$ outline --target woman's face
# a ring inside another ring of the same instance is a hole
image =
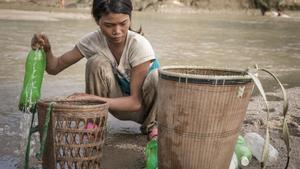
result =
[[[130,19],[129,15],[120,13],[109,13],[109,14],[102,16],[100,20],[99,21],[99,25],[102,32],[105,36],[107,39],[109,44],[114,45],[116,45],[121,44],[125,42],[128,30],[130,26]]]

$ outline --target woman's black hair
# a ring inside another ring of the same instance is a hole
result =
[[[128,14],[131,19],[131,13],[133,9],[132,3],[131,0],[93,0],[92,9],[91,14],[92,12],[93,17],[97,24],[98,23],[102,16],[107,14],[111,12],[116,13]],[[135,31],[130,28],[128,29],[143,35],[142,28],[141,26],[140,29],[137,31]]]
[[[96,22],[98,23],[102,16],[107,14],[111,12],[116,13],[128,14],[131,19],[131,15],[132,9],[133,9],[131,0],[94,0],[93,3],[92,8],[92,12],[91,12]]]

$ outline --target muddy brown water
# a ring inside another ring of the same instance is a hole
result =
[[[197,14],[164,14],[145,12],[147,13],[135,13],[133,17],[133,27],[137,28],[142,24],[145,35],[150,41],[162,65],[193,65],[244,69],[254,64],[269,69],[277,74],[287,88],[300,87],[300,19],[299,14],[291,18],[277,18],[246,15],[242,13],[238,14],[211,14],[207,13]],[[98,28],[92,19],[74,20],[61,19],[56,21],[43,20],[39,21],[23,20],[12,20],[0,19],[0,103],[0,168],[14,169],[23,157],[20,149],[24,142],[23,136],[27,135],[25,129],[20,127],[20,122],[24,121],[22,113],[17,110],[18,101],[23,81],[25,59],[29,48],[31,38],[34,32],[44,32],[49,36],[54,53],[58,55],[74,47],[75,43],[85,34]],[[56,76],[45,75],[42,91],[42,98],[50,98],[60,96],[66,96],[76,92],[84,92],[84,69],[86,60],[84,59]],[[108,124],[109,132],[114,133],[139,133],[138,125],[134,123],[117,121],[111,117]],[[269,80],[264,80],[267,90],[273,90],[273,85]],[[260,76],[265,79],[266,75]]]

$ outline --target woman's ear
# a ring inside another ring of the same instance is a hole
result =
[[[99,18],[96,22],[97,25],[100,26],[101,26],[102,21],[100,16]]]
[[[99,27],[100,25],[100,18],[97,22],[96,20],[96,23]]]

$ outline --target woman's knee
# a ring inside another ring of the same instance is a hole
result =
[[[102,72],[108,73],[112,73],[112,68],[110,63],[107,59],[102,57],[98,55],[95,55],[93,56],[87,60],[86,67],[86,72],[89,74],[95,74],[96,72],[99,73],[99,71]]]
[[[121,92],[116,80],[115,77],[110,61],[102,56],[95,55],[87,61],[86,68],[86,92],[89,93],[95,94],[104,97],[115,97],[122,96],[122,92]]]
[[[147,93],[151,91],[157,92],[158,80],[158,70],[153,70],[153,71],[149,73],[146,77],[144,81],[143,86],[142,88],[144,93]]]

